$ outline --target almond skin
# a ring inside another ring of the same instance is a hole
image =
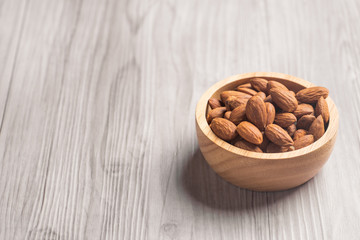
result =
[[[306,115],[302,116],[298,121],[297,124],[297,128],[299,129],[303,129],[308,130],[310,126],[315,119],[315,116],[311,115]]]
[[[220,107],[222,107],[222,105],[220,101],[218,99],[214,98],[210,98],[208,101],[209,106],[213,109]]]
[[[292,137],[297,129],[295,124],[291,124],[288,128],[287,126],[287,129],[286,129],[289,135]]]
[[[224,115],[224,118],[228,120],[229,120],[231,113],[231,111],[226,111]]]
[[[258,91],[265,92],[266,92],[267,88],[267,83],[269,82],[265,79],[261,78],[254,78],[250,80],[250,83],[252,87]]]
[[[253,96],[258,93],[254,90],[249,88],[247,88],[237,87],[236,89],[237,91],[245,93],[250,95]]]
[[[257,96],[252,96],[248,101],[246,107],[246,115],[247,119],[251,122],[258,128],[263,131],[266,125],[266,111],[265,104],[261,97]]]
[[[295,123],[297,119],[294,114],[290,113],[279,113],[275,115],[275,121],[274,119],[275,124],[276,124],[284,128],[286,128]]]
[[[234,109],[231,113],[229,120],[235,124],[236,125],[238,125],[241,121],[245,120],[246,114],[246,106],[247,105],[243,104]]]
[[[283,90],[278,88],[273,88],[270,90],[271,98],[272,96],[272,101],[280,108],[284,111],[287,112],[292,112],[298,107],[298,103],[295,97],[295,96],[292,95],[290,91]]]
[[[266,125],[272,124],[274,122],[276,111],[275,112],[275,108],[272,103],[266,102],[265,104],[267,116],[266,121]]]
[[[293,139],[295,141],[300,138],[306,135],[307,135],[307,131],[303,129],[300,129],[296,130],[294,134]]]
[[[244,83],[246,84],[242,84],[237,87],[239,88],[252,88],[252,87],[250,83]]]
[[[256,145],[251,143],[244,140],[240,140],[236,142],[235,143],[234,145],[239,148],[250,151],[262,153],[263,152],[260,148],[260,147]]]
[[[307,88],[303,89],[296,93],[296,97],[299,102],[306,103],[314,103],[318,101],[318,100],[321,96],[325,99],[326,99],[329,93],[328,89],[324,87],[309,87],[311,88]]]
[[[298,119],[305,115],[313,114],[314,112],[314,108],[309,104],[308,104],[303,103],[299,104],[295,111],[293,113]]]
[[[235,96],[230,96],[230,98],[229,96],[225,102],[225,106],[228,111],[230,111],[243,104],[246,104],[248,100],[248,98],[241,97]]]
[[[216,118],[211,122],[210,127],[216,136],[226,141],[229,141],[233,139],[237,136],[236,125],[230,121],[223,118]]]
[[[268,139],[272,142],[280,146],[289,146],[293,145],[293,141],[289,135],[284,129],[279,126],[275,124],[271,124],[267,126],[265,130],[265,133]]]
[[[310,134],[311,135],[306,135],[301,137],[294,141],[294,146],[296,150],[303,148],[307,146],[308,146],[314,142],[314,136]]]
[[[327,103],[325,99],[321,96],[318,101],[316,105],[315,113],[316,117],[320,115],[323,117],[324,123],[327,123],[329,120],[329,111]]]
[[[275,144],[271,142],[270,142],[267,147],[266,152],[269,153],[274,153],[285,152],[289,151],[289,148],[293,146],[288,147],[290,146],[280,146]]]
[[[260,131],[256,126],[249,122],[245,121],[242,121],[237,127],[237,131],[240,136],[247,141],[254,144],[258,145],[262,143],[263,139],[262,135]]]
[[[267,88],[267,92],[271,91],[270,90],[270,89],[275,88],[279,88],[283,90],[289,91],[289,90],[286,86],[281,83],[276,81],[270,81],[272,80],[268,81]]]
[[[226,112],[226,108],[224,107],[219,107],[214,109],[213,109],[208,112],[207,118],[207,122],[210,123],[211,123],[211,121],[215,118],[221,118],[223,117],[225,112]]]
[[[270,102],[271,103],[272,102],[272,98],[271,95],[268,95],[264,100],[264,102]]]
[[[315,140],[315,141],[322,137],[325,131],[324,126],[324,121],[321,115],[320,115],[314,120],[309,128],[308,133],[313,135]]]
[[[263,142],[259,145],[260,149],[264,152],[266,152],[267,147],[270,142],[266,136],[264,131],[263,133],[262,131],[263,138]]]
[[[225,91],[220,94],[221,101],[225,103],[228,98],[228,97],[232,96],[237,97],[249,99],[252,96],[248,94],[242,92],[229,90],[230,91]]]
[[[254,95],[259,96],[264,100],[265,100],[266,96],[267,95],[263,92],[258,92]]]

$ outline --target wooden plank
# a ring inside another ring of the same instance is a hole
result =
[[[1,0],[0,5],[0,118],[0,239],[284,239],[358,239],[360,223],[359,163],[360,85],[360,27],[357,23],[360,12],[359,1],[242,1],[235,0],[223,1],[207,0],[189,1],[145,1],[85,0],[81,1]],[[198,149],[194,122],[195,106],[202,93],[214,83],[230,75],[261,70],[287,73],[329,88],[340,114],[340,128],[337,142],[330,160],[316,177],[301,187],[286,192],[266,193],[252,192],[237,188],[223,181],[207,165]]]

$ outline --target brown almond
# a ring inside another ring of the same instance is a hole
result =
[[[250,83],[244,83],[246,84],[242,84],[237,87],[239,88],[252,88],[252,87]]]
[[[223,118],[216,118],[211,122],[210,127],[214,133],[216,135],[221,139],[226,140],[224,141],[229,141],[233,139],[237,136],[237,132],[236,130],[237,128],[235,124],[228,120]]]
[[[294,114],[290,113],[279,113],[275,115],[275,121],[274,119],[275,124],[276,124],[284,128],[286,128],[295,123],[297,119],[296,118]]]
[[[258,93],[257,92],[257,91],[254,90],[249,88],[237,87],[236,89],[237,91],[245,93],[250,95],[253,96]]]
[[[273,88],[270,90],[271,98],[272,96],[272,101],[280,108],[286,112],[292,112],[297,108],[298,104],[298,103],[295,97],[288,91],[277,88]]]
[[[271,95],[268,95],[264,100],[264,102],[270,102],[271,103],[272,102],[272,98]]]
[[[266,152],[269,153],[276,153],[285,152],[289,151],[289,148],[293,146],[280,146],[275,144],[271,142],[270,142],[267,147]]]
[[[296,150],[303,148],[307,146],[308,146],[314,142],[314,136],[310,134],[311,135],[306,135],[301,137],[294,141],[294,146]]]
[[[230,119],[231,111],[226,111],[224,114],[224,118],[228,120]]]
[[[325,99],[321,96],[318,101],[316,105],[315,113],[316,117],[320,115],[323,117],[324,123],[327,123],[329,120],[329,112],[328,105]]]
[[[312,105],[304,103],[300,103],[302,104],[299,104],[295,111],[293,113],[298,119],[305,115],[313,114],[314,112],[314,107],[313,109]]]
[[[263,152],[260,148],[260,147],[256,145],[251,143],[244,140],[240,140],[236,142],[235,143],[234,145],[239,148],[250,151],[262,153]]]
[[[235,96],[230,96],[230,98],[229,96],[225,102],[225,106],[228,111],[230,111],[243,104],[246,104],[248,100],[248,98],[239,97]]]
[[[224,107],[219,107],[214,109],[213,109],[208,112],[207,118],[207,122],[210,123],[211,123],[211,121],[215,118],[221,118],[223,117],[225,112],[226,112],[226,108]]]
[[[288,128],[287,126],[287,129],[286,129],[288,133],[292,138],[294,134],[297,129],[295,124],[291,124]]]
[[[281,146],[288,146],[293,145],[293,141],[289,135],[284,129],[279,126],[275,124],[271,124],[266,127],[265,132],[266,135],[269,140],[274,143]]]
[[[258,92],[254,95],[261,97],[264,101],[266,97],[266,94],[263,92]]]
[[[265,79],[261,78],[254,78],[250,80],[250,83],[252,87],[258,91],[265,92],[266,92],[267,88],[267,83],[269,82]]]
[[[252,96],[250,95],[242,92],[229,90],[227,91],[225,91],[220,94],[221,101],[225,103],[227,99],[231,96],[236,97],[248,99]]]
[[[294,141],[306,135],[307,135],[307,131],[303,129],[299,129],[295,131],[293,138]]]
[[[272,124],[274,122],[276,111],[275,112],[275,108],[272,103],[266,102],[265,104],[267,116],[266,121],[266,125]]]
[[[220,107],[222,107],[222,105],[220,101],[221,100],[219,100],[215,98],[210,98],[208,101],[210,107],[213,109]]]
[[[273,88],[278,88],[284,90],[289,91],[289,90],[286,86],[279,82],[275,81],[268,81],[267,88],[267,92],[271,91],[269,90]]]
[[[231,113],[229,120],[235,124],[236,125],[237,125],[242,121],[245,119],[246,115],[246,106],[247,105],[243,104],[234,109]]]
[[[310,126],[315,119],[315,116],[311,115],[305,115],[303,116],[298,120],[297,125],[296,125],[298,129],[303,129],[308,130]]]
[[[322,115],[319,115],[312,123],[310,127],[309,128],[308,133],[313,135],[315,140],[315,141],[322,137],[325,131],[324,126],[324,121],[322,117]]]
[[[318,101],[318,100],[321,96],[325,99],[326,99],[329,93],[329,91],[327,88],[323,87],[309,87],[311,88],[307,88],[303,89],[296,93],[296,97],[299,102],[306,103],[314,103]]]
[[[266,152],[267,147],[270,142],[266,136],[264,131],[263,133],[262,131],[263,141],[259,146],[260,148],[263,152]]]
[[[242,121],[237,127],[237,131],[240,136],[247,141],[254,144],[258,145],[262,143],[263,139],[262,135],[260,131],[256,126],[249,122],[245,121]]]
[[[246,115],[247,119],[251,122],[258,128],[263,131],[266,125],[266,110],[264,101],[258,96],[252,96],[248,101],[246,105]]]

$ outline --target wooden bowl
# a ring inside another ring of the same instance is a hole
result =
[[[290,89],[296,92],[306,87],[316,86],[311,83],[302,79],[281,73],[263,72],[256,72],[232,76],[217,83],[205,92],[199,101],[196,108],[196,127],[198,140],[201,152],[213,170],[225,180],[239,187],[257,191],[276,191],[289,189],[301,185],[316,175],[329,157],[332,151],[336,138],[338,127],[338,112],[336,106],[329,96],[326,100],[329,106],[330,116],[329,123],[324,135],[318,140],[312,144],[302,149],[284,153],[262,153],[252,152],[238,148],[224,141],[216,136],[210,128],[206,120],[206,114],[208,110],[208,100],[212,97],[219,98],[220,93],[226,90],[235,89],[236,86],[249,82],[250,79],[256,77],[275,80],[282,83]]]

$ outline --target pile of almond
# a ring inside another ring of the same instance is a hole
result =
[[[233,90],[225,91],[220,94],[221,99],[211,98],[208,103],[211,109],[208,111],[207,120],[212,130],[219,138],[232,144],[235,146],[249,151],[271,153],[285,152],[300,149],[309,145],[320,138],[324,133],[329,120],[329,111],[326,99],[329,93],[328,89],[321,87],[312,87],[303,89],[295,93],[279,82],[262,78],[252,78],[250,82],[239,86]]]

